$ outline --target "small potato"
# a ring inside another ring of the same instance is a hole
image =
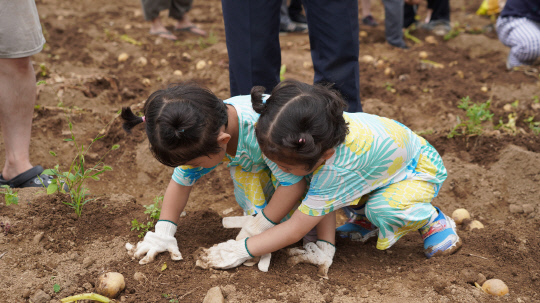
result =
[[[420,51],[419,54],[419,58],[424,59],[426,59],[428,57],[428,53],[424,51]]]
[[[460,208],[458,209],[456,209],[452,214],[452,218],[455,222],[455,223],[459,225],[463,223],[463,220],[471,218],[469,213],[466,209]]]
[[[197,62],[196,67],[197,70],[200,70],[206,67],[207,64],[206,63],[204,60],[201,60]]]
[[[123,275],[117,272],[109,272],[103,274],[98,277],[96,285],[96,292],[101,295],[105,296],[112,299],[116,298],[119,294],[125,287],[125,281]]]
[[[361,57],[361,61],[364,63],[373,63],[375,61],[374,57],[373,57],[369,55],[365,55]]]
[[[482,86],[481,89],[482,92],[487,92],[488,90],[489,89],[485,86]]]
[[[176,76],[182,76],[183,75],[182,71],[178,70],[176,70],[172,73]]]
[[[481,222],[477,220],[474,220],[469,224],[468,228],[469,230],[478,229],[483,229],[484,227],[484,226]]]
[[[391,77],[395,75],[395,73],[392,68],[388,67],[384,70],[384,74],[389,77]]]
[[[363,31],[360,31],[359,34],[360,37],[367,37],[368,36],[367,32]]]
[[[119,62],[123,62],[127,61],[127,60],[129,57],[130,56],[126,53],[122,53],[118,56],[118,60]]]
[[[499,296],[503,296],[507,294],[508,294],[509,290],[507,286],[502,280],[496,279],[490,279],[485,282],[482,286],[482,288],[486,293]]]

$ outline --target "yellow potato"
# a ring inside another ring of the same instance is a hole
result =
[[[490,279],[485,282],[482,286],[482,288],[486,293],[494,295],[501,296],[508,294],[509,290],[507,286],[502,280],[496,279]]]
[[[419,57],[422,59],[426,59],[428,57],[428,53],[424,51],[420,51],[419,53]]]
[[[125,287],[125,281],[123,275],[117,272],[109,272],[103,274],[98,277],[96,285],[96,292],[101,295],[105,296],[112,299],[116,298],[119,294]]]
[[[469,213],[466,209],[460,208],[458,209],[456,209],[452,214],[452,218],[455,222],[458,225],[463,223],[463,220],[471,218]]]
[[[119,62],[123,62],[127,61],[127,60],[129,57],[130,56],[126,53],[122,53],[118,56],[118,60]]]

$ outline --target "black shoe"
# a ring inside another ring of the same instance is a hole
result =
[[[307,33],[308,30],[307,25],[299,23],[291,22],[287,24],[280,24],[280,32],[283,33]]]
[[[362,19],[362,23],[365,25],[371,26],[372,27],[376,27],[378,24],[375,20],[372,15],[369,15]]]
[[[293,21],[298,23],[307,24],[307,19],[305,15],[301,14],[293,14],[295,15],[290,15],[290,19]]]

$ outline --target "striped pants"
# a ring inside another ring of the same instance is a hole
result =
[[[505,45],[511,48],[507,63],[507,68],[510,68],[522,65],[531,65],[540,55],[540,23],[534,21],[524,17],[499,17],[496,26],[497,31],[500,41]]]

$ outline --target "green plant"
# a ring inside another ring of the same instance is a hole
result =
[[[45,64],[46,63],[41,63],[39,66],[40,71],[40,75],[43,77],[46,77],[48,73],[48,69]]]
[[[210,32],[207,38],[201,37],[199,37],[197,42],[200,48],[203,49],[207,48],[217,43],[218,42],[218,38],[217,37],[212,30]]]
[[[17,205],[18,203],[18,194],[17,192],[13,192],[12,188],[7,185],[2,185],[0,187],[4,188],[4,190],[0,192],[1,193],[4,195],[5,201],[7,206],[14,204]]]
[[[532,99],[533,99],[533,103],[537,104],[535,103],[540,103],[540,97],[538,95],[534,95]]]
[[[135,39],[125,34],[120,36],[120,40],[124,41],[133,45],[140,46],[142,45],[142,42],[138,41]]]
[[[56,293],[60,292],[61,288],[62,287],[58,284],[54,284],[53,287],[53,291]]]
[[[136,230],[142,232],[137,236],[142,239],[147,232],[155,226],[155,221],[159,220],[161,209],[159,206],[163,199],[163,196],[159,196],[154,199],[154,203],[149,205],[143,206],[147,209],[143,212],[148,215],[149,219],[146,223],[139,223],[136,218],[131,221],[132,226],[131,231]]]
[[[58,164],[52,169],[46,169],[43,173],[54,177],[47,189],[47,194],[52,194],[58,192],[65,193],[69,192],[70,197],[70,201],[64,203],[73,208],[78,216],[81,216],[83,205],[95,199],[87,199],[88,194],[88,190],[84,185],[86,181],[90,178],[97,181],[100,180],[99,175],[106,171],[113,170],[110,166],[105,165],[102,160],[111,151],[119,148],[119,145],[113,145],[99,160],[96,164],[90,167],[86,166],[85,156],[95,142],[104,137],[99,135],[95,137],[87,148],[82,144],[78,144],[73,133],[73,124],[68,120],[69,129],[72,137],[64,140],[73,142],[77,153],[71,162],[68,171],[61,171]],[[48,153],[56,157],[56,153],[52,151]]]
[[[535,133],[533,134],[539,135],[540,133],[540,121],[534,121],[534,116],[531,116],[524,120],[524,122],[528,124],[529,128]]]
[[[499,124],[494,128],[498,129],[501,129],[507,131],[508,133],[515,134],[517,133],[517,129],[516,125],[517,119],[517,113],[513,112],[513,113],[508,114],[508,122],[506,123],[505,124],[502,118],[499,119]]]
[[[286,66],[284,63],[282,66],[281,64],[280,71],[280,81],[284,81],[285,77],[286,70]]]
[[[482,123],[486,121],[491,121],[493,114],[489,109],[492,100],[489,100],[484,103],[477,103],[471,102],[469,96],[462,98],[458,108],[465,110],[468,120],[461,121],[460,116],[457,117],[458,123],[450,132],[447,137],[452,139],[454,136],[465,135],[479,135],[483,133]]]

